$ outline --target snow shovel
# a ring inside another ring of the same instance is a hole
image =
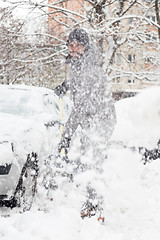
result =
[[[63,101],[62,97],[59,98],[59,102],[60,116],[60,140],[62,139],[63,129],[64,131],[64,126],[62,122],[63,120]],[[62,156],[66,155],[65,154],[64,149],[62,149],[61,152]]]

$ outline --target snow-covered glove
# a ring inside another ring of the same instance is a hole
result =
[[[58,145],[58,151],[60,154],[63,148],[64,150],[65,155],[67,155],[68,151],[68,150],[70,146],[71,139],[66,137],[63,137],[59,144]]]
[[[55,94],[60,97],[64,96],[68,90],[69,89],[66,83],[67,82],[63,82],[61,85],[57,86],[54,90]]]
[[[66,137],[63,137],[59,144],[58,145],[58,149],[59,155],[56,161],[57,167],[62,168],[65,173],[69,176],[70,176],[70,180],[72,179],[73,181],[73,177],[72,175],[74,171],[75,165],[74,167],[74,162],[70,161],[67,154],[68,154],[68,150],[70,146],[71,139]],[[62,150],[64,150],[64,154],[61,154]]]

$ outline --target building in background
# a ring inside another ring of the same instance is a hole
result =
[[[77,23],[81,22],[82,19],[83,21],[84,11],[84,0],[76,0],[60,1],[57,4],[57,0],[48,0],[48,13],[49,11],[48,18],[48,29],[49,33],[53,35],[57,38],[66,38],[66,30],[70,31],[69,30],[77,26],[78,25]],[[64,13],[63,9],[67,9],[66,10]]]
[[[109,68],[108,80],[109,79],[112,91],[117,99],[124,95],[126,96],[135,94],[139,90],[147,87],[160,85],[160,52],[158,34],[158,28],[152,24],[149,24],[156,22],[156,13],[153,8],[150,8],[150,1],[142,1],[145,7],[143,8],[138,4],[133,5],[127,12],[128,17],[124,18],[121,22],[117,22],[114,33],[111,33],[112,38],[114,38],[113,34],[117,35],[119,39],[116,42],[120,42],[122,38],[124,42],[118,46],[112,60],[112,62],[108,67],[106,64],[106,72]],[[92,34],[94,27],[85,18],[89,13],[93,15],[95,13],[90,11],[91,7],[90,1],[78,0],[61,1],[58,5],[57,0],[48,0],[49,5],[48,12],[49,10],[48,19],[48,29],[49,33],[54,35],[54,41],[60,38],[66,40],[67,35],[72,29],[80,26],[86,28]],[[117,0],[114,4],[106,5],[106,16],[111,19],[114,18],[117,13]],[[103,38],[102,45],[103,43],[103,51],[106,59],[109,52],[109,34],[105,33],[106,38]],[[102,21],[98,24],[103,28],[105,21]],[[95,24],[97,24],[98,20],[95,15]],[[66,8],[65,12],[61,11]],[[128,3],[126,3],[126,10]],[[127,41],[124,41],[125,37]]]
[[[129,18],[124,21],[124,34],[129,33],[128,29],[133,29],[132,35],[130,35],[128,42],[119,47],[119,48],[115,55],[112,74],[112,79],[111,84],[112,92],[116,93],[118,97],[120,94],[128,95],[128,93],[133,94],[141,89],[153,86],[160,86],[160,43],[158,35],[158,28],[149,22],[156,23],[156,12],[148,6],[148,10],[140,8],[136,5],[132,7],[128,13],[128,15],[132,16],[136,15],[142,17],[138,19],[133,17]],[[146,0],[146,9],[148,4]],[[143,19],[143,24],[141,23]],[[137,20],[139,22],[137,25]]]

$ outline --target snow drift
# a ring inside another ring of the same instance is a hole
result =
[[[1,209],[0,228],[0,238],[3,240],[17,240],[21,239],[40,240],[49,240],[53,239],[66,240],[74,239],[79,240],[83,239],[85,240],[90,239],[95,240],[99,239],[104,240],[108,239],[111,240],[151,240],[149,239],[159,240],[160,236],[160,230],[159,226],[160,218],[159,214],[160,208],[160,176],[159,172],[160,164],[159,160],[151,162],[150,164],[143,165],[141,161],[141,155],[128,149],[111,147],[108,152],[108,158],[105,163],[105,172],[106,186],[105,199],[106,203],[105,214],[105,224],[101,225],[94,217],[82,220],[79,213],[79,207],[82,200],[74,183],[61,181],[61,187],[56,191],[51,192],[53,199],[52,201],[48,200],[45,193],[42,188],[30,212],[19,213],[18,209],[11,210]],[[160,114],[159,112],[160,88],[146,89],[136,97],[122,100],[116,103],[117,118],[118,122],[111,140],[124,142],[130,145],[137,145],[142,144],[151,148],[157,141],[159,137],[159,122]]]

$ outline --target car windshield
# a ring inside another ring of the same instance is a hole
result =
[[[21,89],[10,88],[6,89],[3,89],[3,91],[0,91],[0,113],[5,113],[23,116],[30,116],[39,112],[40,111],[39,106],[36,101],[35,95],[33,95],[33,92],[31,92],[25,89]]]

